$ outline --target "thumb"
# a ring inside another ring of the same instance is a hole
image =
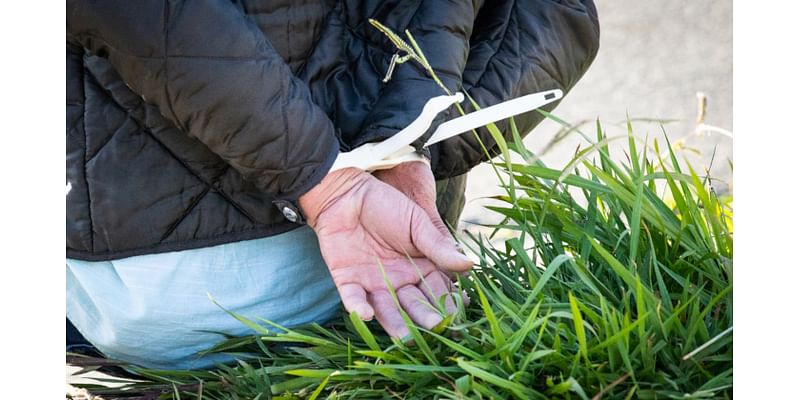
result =
[[[472,260],[462,252],[460,248],[452,238],[447,230],[442,231],[432,222],[430,216],[420,207],[415,205],[412,212],[411,229],[411,239],[413,244],[421,253],[438,267],[443,270],[460,272],[469,270],[473,264]]]
[[[423,208],[423,209],[430,219],[433,225],[443,234],[450,237],[450,232],[440,215],[437,208],[435,199],[428,198],[421,201],[417,201],[418,205]]]

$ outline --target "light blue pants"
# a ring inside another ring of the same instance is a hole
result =
[[[198,249],[132,257],[104,262],[90,262],[67,259],[67,316],[79,331],[107,357],[151,368],[168,369],[190,369],[209,368],[218,363],[233,361],[232,357],[220,354],[199,357],[196,352],[208,349],[225,338],[217,332],[238,336],[253,334],[251,330],[216,306],[209,298],[209,294],[224,308],[252,319],[259,317],[290,327],[315,322],[322,323],[339,315],[340,298],[320,254],[315,234],[306,226],[280,235]]]

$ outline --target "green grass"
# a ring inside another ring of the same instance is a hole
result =
[[[332,325],[285,329],[273,325],[247,321],[258,333],[251,337],[230,339],[211,350],[247,354],[249,360],[208,372],[136,370],[150,381],[129,386],[129,393],[159,393],[165,399],[232,399],[507,398],[528,399],[731,398],[733,381],[732,286],[732,214],[729,199],[721,199],[711,190],[707,179],[691,169],[684,170],[666,140],[663,148],[655,141],[650,152],[633,140],[633,128],[629,126],[628,159],[624,164],[611,159],[605,135],[598,122],[596,144],[590,153],[577,155],[569,170],[550,169],[539,161],[515,164],[509,160],[494,165],[507,191],[490,209],[504,217],[495,230],[513,232],[504,242],[474,236],[464,244],[479,260],[472,274],[459,282],[472,300],[433,332],[416,327],[414,346],[390,339],[375,322],[365,323],[346,314]],[[125,393],[122,389],[89,388],[95,393],[110,396]],[[530,155],[518,142],[505,144],[513,152]],[[666,158],[649,158],[648,154],[667,154]]]
[[[683,169],[668,140],[637,144],[630,120],[628,124],[627,162],[621,163],[610,157],[609,140],[598,120],[594,139],[543,110],[544,115],[592,142],[562,169],[551,169],[523,145],[512,119],[509,144],[494,124],[486,126],[501,150],[501,163],[491,163],[505,192],[489,210],[504,217],[493,232],[508,231],[503,242],[472,236],[464,244],[478,259],[475,269],[458,283],[472,299],[468,306],[456,295],[458,310],[432,331],[409,326],[415,342],[411,345],[389,338],[375,322],[366,323],[344,312],[341,319],[324,327],[315,325],[287,330],[267,321],[259,323],[233,315],[254,330],[254,336],[229,339],[208,352],[229,352],[248,360],[213,371],[155,371],[132,367],[148,381],[114,389],[83,385],[94,393],[107,396],[144,395],[166,399],[507,399],[682,399],[733,398],[733,269],[732,198],[716,196],[707,176],[699,176],[691,167]],[[371,20],[405,55],[398,62],[416,60],[447,93],[410,33],[406,32],[410,45],[381,24]],[[528,162],[513,163],[512,151]]]

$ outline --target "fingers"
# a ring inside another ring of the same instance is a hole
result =
[[[354,283],[345,283],[337,286],[343,305],[348,312],[355,312],[363,320],[368,321],[372,319],[374,315],[374,309],[367,301],[367,295],[363,287]]]
[[[449,237],[451,236],[450,232],[440,215],[436,206],[435,199],[431,199],[433,200],[418,203],[423,209],[426,213],[437,230],[443,234]]]
[[[436,308],[429,303],[428,299],[418,287],[409,285],[401,288],[397,292],[398,299],[400,304],[412,320],[415,323],[427,329],[431,329],[443,320],[442,316],[436,311]]]
[[[434,188],[432,192],[423,194],[419,193],[415,193],[414,197],[408,196],[423,209],[430,219],[433,225],[444,235],[451,238],[451,233],[442,219],[438,211],[436,203],[436,193]]]
[[[370,264],[358,264],[351,266],[334,268],[330,269],[331,275],[338,288],[347,283],[357,284],[368,291],[385,289],[386,285],[383,274],[385,273],[387,280],[396,288],[419,283],[420,279],[436,269],[435,265],[427,259],[419,258],[414,258],[410,260],[406,259],[386,260],[382,263],[383,273],[377,262]]]
[[[442,272],[438,271],[433,271],[425,277],[424,281],[419,284],[418,286],[426,296],[428,300],[438,308],[440,299],[444,296],[445,309],[448,315],[456,312],[457,308],[453,298],[457,289],[453,287],[449,279],[444,276]]]
[[[384,263],[384,269],[389,280],[396,287],[400,287],[417,284],[424,276],[437,269],[434,263],[425,258],[415,257],[417,258],[406,258],[398,260],[392,260]],[[385,286],[381,276],[381,282],[377,285]]]
[[[440,271],[432,271],[424,277],[423,281],[416,286],[412,284],[403,286],[396,290],[398,302],[414,323],[427,329],[431,329],[442,321],[443,317],[435,305],[444,295],[446,313],[451,314],[458,310],[452,297],[461,294]],[[385,285],[380,289],[368,292],[358,283],[337,284],[345,309],[349,312],[355,312],[364,320],[369,320],[374,316],[390,336],[402,339],[409,335],[409,329],[406,325],[400,310]]]
[[[390,336],[401,339],[409,335],[410,332],[404,321],[389,292],[385,290],[380,290],[369,293],[368,297],[370,302],[373,306],[375,312],[375,316],[380,324]]]
[[[462,252],[450,235],[442,232],[434,225],[428,215],[419,207],[415,206],[412,212],[411,231],[413,244],[419,251],[441,269],[448,271],[465,271],[471,268],[473,264],[471,259]]]

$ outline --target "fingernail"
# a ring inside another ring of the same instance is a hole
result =
[[[374,314],[372,310],[366,307],[359,307],[359,308],[356,312],[360,318],[364,321],[370,321],[374,318]]]
[[[459,257],[465,262],[469,262],[471,265],[473,262],[472,258],[464,253],[460,253]]]
[[[436,314],[434,315],[436,316],[431,316],[426,319],[428,319],[423,326],[427,329],[432,329],[437,326],[437,325],[443,321],[443,319],[440,315]]]

